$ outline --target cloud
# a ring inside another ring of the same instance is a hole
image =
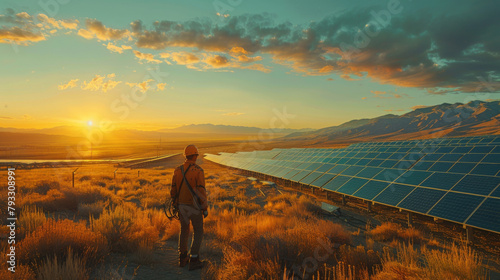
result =
[[[271,71],[271,69],[267,67],[262,64],[251,64],[253,65],[242,66],[239,68],[246,69],[255,70],[260,71],[266,73],[272,72]]]
[[[374,94],[374,97],[384,99],[395,98],[399,98],[408,97],[408,95],[403,93],[399,94],[397,94],[393,92],[389,92],[389,93],[385,91],[375,91],[371,90],[370,92]]]
[[[109,90],[115,88],[119,83],[120,85],[121,81],[115,81],[110,79],[115,77],[114,76],[110,77],[110,75],[108,75],[108,79],[107,81],[105,76],[96,75],[93,79],[87,82],[88,81],[83,81],[83,84],[81,85],[81,89],[85,90],[94,91],[99,91],[99,90],[105,93]],[[113,75],[115,74],[110,74]]]
[[[0,119],[9,120],[13,119],[15,118],[3,116],[0,116]]]
[[[367,97],[363,97],[360,99],[365,100],[367,99]]]
[[[200,62],[174,60],[177,64],[196,69],[227,68],[244,68],[243,64],[268,59],[274,63],[291,68],[293,73],[304,75],[324,75],[335,74],[347,80],[370,79],[384,84],[425,89],[431,94],[445,94],[463,92],[500,92],[500,42],[497,35],[500,23],[497,19],[500,8],[495,1],[481,1],[480,5],[470,1],[460,0],[454,2],[454,13],[449,13],[447,5],[436,6],[432,9],[418,10],[405,8],[402,13],[391,16],[390,23],[382,27],[373,14],[374,6],[357,7],[351,10],[345,10],[305,24],[295,24],[285,21],[278,21],[274,15],[264,14],[248,14],[229,17],[222,22],[205,19],[182,21],[163,20],[154,22],[149,29],[139,21],[132,22],[129,29],[112,29],[95,19],[86,20],[84,29],[79,29],[78,34],[85,38],[112,42],[118,48],[117,40],[128,39],[139,48],[157,50],[172,48],[181,52],[207,52],[208,56],[195,55],[200,58]],[[48,30],[42,30],[44,24],[56,29],[63,28],[65,20],[56,20],[45,16],[42,28],[35,25],[31,16],[25,12],[17,13],[9,9],[5,15],[0,15],[0,22],[8,24],[0,29],[0,42],[5,43],[12,41],[29,43],[44,40],[50,34]],[[139,58],[154,63],[160,63],[154,58]]]
[[[237,116],[245,114],[246,113],[236,112],[231,112],[222,114],[224,116]]]
[[[82,90],[95,91],[101,91],[105,93],[108,91],[113,89],[123,82],[114,80],[116,77],[116,73],[112,73],[105,75],[95,75],[95,77],[88,81],[83,81],[79,83],[79,79],[71,79],[68,83],[64,84],[58,86],[59,90],[64,90],[69,88],[73,88],[79,86]],[[149,79],[141,82],[125,82],[126,85],[132,88],[138,88],[141,92],[145,92],[152,87],[156,88],[157,92],[165,89],[168,83],[159,83],[155,85],[151,86],[150,83],[155,80]]]
[[[68,83],[60,85],[58,87],[59,90],[65,90],[69,88],[73,88],[77,86],[77,81],[78,83],[79,79],[73,79],[68,82]]]
[[[431,106],[421,105],[414,105],[416,106],[412,106],[411,109],[414,110],[426,108]]]
[[[161,91],[164,90],[167,84],[165,83],[158,83],[157,86],[157,91]]]
[[[155,80],[152,79],[149,79],[140,83],[132,83],[126,82],[125,84],[132,88],[137,88],[142,92],[144,93],[145,92],[150,88],[149,83]],[[157,86],[158,88],[158,85]]]
[[[205,63],[213,67],[214,68],[219,68],[229,66],[229,61],[226,56],[216,55],[214,56],[210,56],[204,60]]]
[[[239,62],[245,63],[249,63],[262,60],[262,57],[260,56],[253,57],[249,57],[245,55],[240,55],[237,57]]]
[[[459,93],[460,91],[460,89],[459,88],[449,89],[440,89],[442,88],[437,89],[433,88],[430,88],[426,90],[429,94],[438,95],[443,95],[449,93]]]
[[[24,114],[23,117],[23,119],[28,120],[32,119],[32,116],[27,114]]]
[[[325,80],[330,81],[334,81],[334,79],[332,78],[328,78]]]
[[[0,43],[10,43],[9,40],[16,42],[35,42],[42,41],[46,39],[44,35],[40,33],[36,33],[28,30],[24,30],[18,27],[13,27],[9,29],[0,29]]]
[[[163,58],[169,58],[175,62],[180,65],[187,65],[197,63],[200,61],[200,58],[193,54],[188,52],[172,52],[170,53],[160,53],[160,57]]]
[[[69,19],[61,20],[57,20],[53,18],[51,18],[44,14],[38,14],[37,19],[42,23],[47,23],[46,27],[49,28],[51,27],[59,29],[77,29],[79,22],[78,20],[67,20]]]
[[[130,31],[126,29],[115,29],[107,27],[101,22],[97,20],[93,19],[86,19],[86,29],[80,29],[77,34],[87,39],[93,39],[94,37],[100,40],[106,41],[113,40],[119,40],[129,36],[130,35]]]
[[[477,76],[486,78],[492,73],[496,92],[500,89],[499,78],[500,58],[497,53],[500,45],[495,32],[500,28],[500,21],[496,20],[500,7],[492,2],[482,2],[481,6],[466,1],[460,1],[460,10],[451,14],[444,8],[416,12],[405,9],[402,14],[392,16],[391,23],[384,28],[377,28],[372,7],[362,7],[342,12],[305,25],[296,25],[286,22],[276,22],[274,17],[266,14],[233,16],[218,24],[202,20],[181,22],[167,21],[156,21],[153,28],[149,30],[142,28],[134,35],[138,47],[160,50],[170,47],[195,48],[199,50],[236,55],[245,52],[249,54],[269,54],[274,62],[290,67],[296,72],[308,75],[323,75],[335,73],[348,80],[355,80],[352,75],[362,78],[369,78],[384,84],[390,84],[406,87],[429,88],[443,88],[451,86],[462,92],[474,92],[481,84]],[[371,30],[376,36],[365,35]],[[480,90],[489,90],[483,86]]]
[[[59,22],[63,28],[68,29],[73,29],[73,30],[77,29],[79,22],[78,20],[61,20],[63,21],[59,21]]]
[[[103,44],[107,47],[106,48],[113,52],[116,52],[122,54],[123,52],[123,48],[120,47],[115,45],[110,42],[109,41],[107,45]]]
[[[350,75],[351,74],[343,74],[341,75],[340,76],[340,77],[346,80],[351,81],[357,81],[361,79],[352,78]]]
[[[237,54],[248,54],[248,53],[244,48],[240,47],[233,47],[232,49],[231,47],[230,53]]]
[[[155,59],[153,54],[147,53],[143,53],[139,51],[133,50],[135,56],[141,60],[139,61],[145,60],[149,63],[154,63],[158,64],[163,62],[160,60]]]

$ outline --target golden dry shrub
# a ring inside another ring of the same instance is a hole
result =
[[[401,228],[398,224],[386,222],[387,223],[383,223],[370,231],[369,230],[369,235],[371,235],[375,240],[380,241],[391,241],[396,238],[398,237],[399,233],[402,229]]]
[[[85,224],[72,221],[67,219],[56,221],[49,219],[46,223],[37,228],[30,234],[25,237],[18,245],[18,253],[19,259],[22,264],[39,264],[48,257],[56,256],[60,259],[66,259],[68,251],[71,247],[75,255],[82,259],[97,261],[108,253],[106,241],[100,233],[92,232]]]
[[[40,226],[44,224],[47,220],[45,213],[40,209],[33,205],[30,205],[22,207],[18,222],[18,227],[19,231],[18,236],[18,240],[20,240],[35,230]]]
[[[47,257],[46,261],[41,264],[37,269],[37,280],[64,280],[68,279],[77,280],[89,280],[89,272],[86,266],[85,260],[83,260],[77,256],[75,256],[69,247],[67,256],[65,260],[63,261],[58,260],[57,255],[51,258]]]
[[[106,209],[97,220],[91,217],[90,222],[92,230],[103,235],[108,242],[111,250],[118,252],[131,250],[133,246],[130,236],[130,231],[133,225],[133,222],[135,215],[133,211],[123,206],[120,205],[111,209]]]

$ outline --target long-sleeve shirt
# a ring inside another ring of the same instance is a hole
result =
[[[203,211],[208,208],[207,193],[206,195],[205,183],[204,170],[193,161],[186,160],[183,164],[184,170],[186,173],[186,179],[189,183],[195,193],[200,197],[201,201],[200,205]],[[183,174],[179,165],[175,170],[172,178],[170,194],[173,199],[179,191],[179,188],[183,179]],[[185,181],[180,190],[178,201],[179,204],[183,204],[194,205],[193,197]]]

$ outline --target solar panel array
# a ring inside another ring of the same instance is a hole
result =
[[[302,148],[278,149],[263,151],[211,154],[206,154],[205,159],[224,165],[255,172],[300,183],[373,202],[483,229],[500,233],[500,136],[475,136],[469,137],[387,142],[356,143],[345,148],[333,149]]]

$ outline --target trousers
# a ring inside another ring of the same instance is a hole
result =
[[[203,216],[202,211],[197,209],[192,205],[183,204],[179,204],[179,215],[181,227],[181,231],[179,237],[179,243],[178,248],[180,253],[186,253],[188,249],[188,242],[190,230],[190,222],[193,226],[193,231],[194,229],[192,244],[191,242],[190,255],[198,255],[202,243],[203,237]]]

